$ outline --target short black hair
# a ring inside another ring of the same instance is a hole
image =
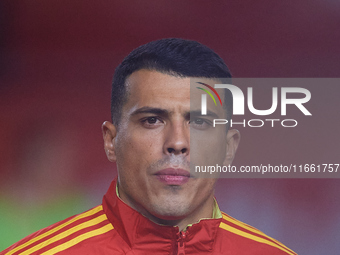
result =
[[[111,105],[112,122],[118,128],[123,106],[126,102],[128,97],[125,83],[128,76],[137,71],[143,69],[152,70],[175,76],[184,77],[217,78],[231,78],[231,73],[222,58],[211,49],[204,45],[196,41],[188,40],[177,38],[169,38],[153,41],[140,46],[132,51],[122,62],[116,69],[114,75],[112,84]],[[230,91],[226,89],[224,102],[224,106],[227,111],[227,117],[229,124],[232,115],[233,105],[232,95]]]

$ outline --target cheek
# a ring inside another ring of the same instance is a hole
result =
[[[126,173],[126,169],[128,169],[128,172],[135,172],[137,171],[142,172],[153,162],[159,160],[162,156],[162,138],[160,134],[156,135],[151,132],[142,132],[134,130],[134,131],[127,132],[119,134],[116,139],[116,146],[117,162],[118,170],[125,170],[121,172]]]
[[[199,182],[195,189],[195,191],[193,191],[194,196],[193,199],[199,204],[203,201],[207,201],[209,196],[210,196],[214,193],[214,189],[216,181],[216,179],[210,178],[199,178],[198,180]]]
[[[142,148],[148,145],[148,139],[144,136],[140,135],[139,132],[134,132],[134,130],[129,131],[128,129],[127,131],[119,133],[116,138],[116,146],[117,154],[119,154],[119,156],[126,157],[127,154],[134,153],[140,151],[140,148]]]
[[[207,193],[208,190],[210,190],[214,189],[214,187],[216,180],[215,178],[200,178],[199,181],[200,179],[199,187],[199,191],[202,193]]]
[[[198,165],[211,165],[222,164],[224,160],[226,153],[226,135],[219,132],[219,134],[208,134],[200,136],[196,135],[196,139],[192,139],[190,142],[190,158],[192,163]]]

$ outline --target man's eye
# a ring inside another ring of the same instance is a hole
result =
[[[155,117],[150,117],[146,119],[147,123],[151,124],[155,124],[156,123],[158,119]]]
[[[204,124],[205,121],[203,119],[197,118],[199,119],[195,119],[194,122],[195,124],[200,125]]]
[[[194,118],[196,119],[192,119],[190,122],[191,127],[196,128],[194,129],[199,129],[201,130],[209,128],[211,126],[211,122],[208,120],[201,118]]]
[[[143,126],[147,128],[155,128],[163,124],[162,120],[157,117],[147,117],[141,120]]]

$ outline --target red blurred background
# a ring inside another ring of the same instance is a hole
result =
[[[104,153],[100,126],[104,120],[110,120],[110,86],[114,69],[131,50],[151,40],[169,37],[178,37],[196,40],[214,49],[226,62],[235,77],[302,77],[339,77],[340,57],[340,2],[332,0],[265,1],[203,1],[199,0],[179,1],[103,1],[52,1],[2,0],[0,4],[0,137],[0,251],[29,233],[73,214],[78,213],[100,203],[102,197],[116,173],[115,166],[108,162]],[[218,184],[216,194],[222,210],[276,238],[300,254],[339,254],[340,218],[340,179],[222,179]],[[284,135],[272,131],[244,130],[235,164],[252,164],[268,158],[276,162],[291,163],[290,159],[301,159],[303,164],[316,160],[320,163],[338,163],[339,125],[337,96],[340,90],[335,87],[329,95],[312,97],[314,101],[313,109],[317,112],[314,125],[304,126]],[[332,111],[318,111],[318,105],[327,104]]]

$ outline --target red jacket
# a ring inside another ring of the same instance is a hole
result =
[[[205,219],[187,228],[186,232],[179,232],[178,227],[162,226],[152,222],[120,200],[116,193],[116,181],[113,181],[107,193],[103,199],[103,204],[81,214],[71,217],[32,234],[0,253],[0,255],[23,255],[27,254],[42,255],[58,254],[63,255],[80,255],[95,254],[102,255],[125,254],[130,255],[169,254],[229,254],[241,255],[250,254],[267,255],[296,254],[285,246],[256,229],[236,220],[224,213],[222,218],[214,219]]]

